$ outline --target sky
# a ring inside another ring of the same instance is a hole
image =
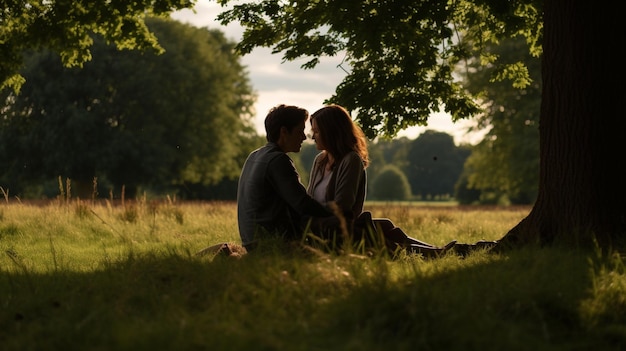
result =
[[[255,126],[260,135],[265,135],[263,124],[265,116],[271,107],[282,103],[296,105],[305,108],[311,113],[322,107],[324,100],[331,97],[346,74],[339,65],[343,57],[322,58],[320,63],[313,69],[306,69],[299,68],[305,60],[282,62],[282,54],[271,54],[270,48],[256,48],[250,53],[242,57],[241,62],[247,69],[251,85],[258,97],[255,106],[256,113],[255,120]],[[187,9],[173,13],[172,17],[176,20],[196,26],[222,30],[228,39],[238,42],[244,30],[234,22],[225,27],[215,20],[216,16],[225,9],[213,1],[203,0],[198,0],[193,11]],[[462,142],[474,144],[480,140],[479,135],[466,133],[466,129],[472,121],[461,121],[453,123],[449,115],[442,112],[430,115],[427,127],[412,127],[399,133],[399,137],[404,136],[413,139],[427,129],[445,132],[453,136],[457,144]]]

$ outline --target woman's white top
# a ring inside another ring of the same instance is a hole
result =
[[[313,198],[320,203],[324,205],[326,205],[327,200],[326,199],[326,190],[330,181],[332,175],[332,171],[328,172],[324,172],[324,175],[322,179],[314,185],[313,192]]]

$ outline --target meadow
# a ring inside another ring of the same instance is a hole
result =
[[[367,255],[357,251],[332,254],[279,244],[241,257],[197,254],[204,248],[222,242],[238,243],[235,202],[184,203],[171,200],[157,201],[144,200],[119,203],[70,200],[34,204],[11,200],[0,205],[0,349],[7,350],[383,350],[620,350],[626,348],[626,276],[621,255],[602,256],[594,250],[568,251],[556,248],[533,248],[497,254],[477,250],[465,258],[452,254],[430,260],[417,255]],[[365,203],[375,216],[388,217],[416,238],[441,246],[453,239],[461,243],[498,239],[529,213],[531,207],[468,207],[389,203]]]

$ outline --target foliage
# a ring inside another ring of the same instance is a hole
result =
[[[539,165],[539,116],[541,97],[541,72],[540,59],[527,54],[523,60],[529,74],[530,83],[522,89],[513,88],[507,81],[493,81],[496,69],[493,65],[484,66],[472,64],[472,70],[467,75],[464,81],[469,90],[481,95],[485,112],[476,119],[480,128],[490,128],[483,140],[472,148],[472,153],[466,163],[468,187],[490,193],[494,193],[496,198],[505,196],[514,204],[530,204],[534,202],[538,191]],[[502,59],[512,61],[518,59],[521,53],[528,52],[527,46],[521,39],[509,39],[492,48]]]
[[[589,252],[559,250],[555,248],[524,250],[498,256],[478,251],[464,259],[454,256],[428,261],[412,255],[392,261],[358,255],[333,255],[296,251],[277,245],[274,251],[245,255],[241,258],[195,255],[199,250],[219,242],[236,240],[235,203],[191,203],[142,201],[121,203],[56,202],[35,206],[10,200],[0,208],[1,219],[0,294],[4,299],[1,306],[0,335],[4,350],[72,349],[159,350],[179,349],[331,350],[430,349],[453,350],[520,350],[619,349],[624,343],[626,289],[623,258],[616,256],[601,257]],[[529,207],[472,209],[462,207],[376,206],[368,205],[376,216],[388,216],[421,239],[438,244],[453,238],[463,241],[494,238],[528,213]]]
[[[455,184],[454,193],[454,197],[457,202],[461,205],[466,205],[484,203],[480,201],[482,192],[481,190],[474,189],[470,189],[468,183],[468,173],[470,173],[469,168],[466,163],[461,174],[459,178]]]
[[[57,53],[65,66],[71,67],[76,66],[80,67],[92,58],[91,47],[95,36],[100,35],[120,49],[150,49],[161,53],[163,49],[159,44],[156,37],[145,24],[145,18],[149,16],[168,16],[172,11],[193,7],[195,0],[147,0],[95,2],[88,0],[10,0],[4,2],[0,16],[0,90],[11,87],[17,93],[24,82],[24,77],[19,74],[24,62],[23,52],[47,49]]]
[[[413,194],[423,199],[430,199],[438,196],[451,197],[454,193],[454,186],[461,174],[465,160],[469,155],[469,149],[462,147],[457,147],[454,143],[453,137],[446,133],[431,130],[427,130],[412,142],[409,149],[407,157],[408,165],[408,171],[405,172],[411,187]]]
[[[392,139],[386,138],[378,138],[375,140],[368,143],[370,162],[367,172],[368,179],[375,179],[388,164],[392,164],[402,170],[404,170],[408,164],[407,154],[412,140],[405,137]],[[373,189],[372,182],[368,182],[368,193],[372,193]]]
[[[372,186],[372,190],[368,198],[372,200],[396,200],[403,201],[411,199],[411,189],[406,176],[398,167],[390,164],[385,166],[374,179]]]
[[[138,187],[161,187],[161,191],[185,184],[214,185],[226,178],[236,178],[256,133],[251,122],[254,97],[245,71],[232,51],[233,45],[219,31],[197,28],[169,20],[152,19],[147,22],[166,50],[162,55],[132,51],[119,51],[97,37],[92,48],[94,58],[82,68],[64,68],[52,52],[32,52],[23,75],[28,78],[19,95],[5,90],[0,143],[0,158],[5,166],[2,179],[13,187],[63,176],[90,185],[94,176],[103,184],[108,183],[118,191],[123,185],[130,192]]]
[[[246,29],[237,49],[245,55],[258,46],[271,47],[274,53],[283,53],[283,60],[308,59],[303,68],[314,68],[322,56],[344,56],[342,68],[348,73],[328,102],[338,103],[355,112],[357,120],[370,138],[379,135],[395,136],[397,132],[411,126],[426,125],[429,115],[443,107],[456,120],[478,114],[480,108],[455,77],[454,72],[459,64],[473,57],[480,57],[482,62],[497,63],[497,54],[484,52],[484,47],[497,42],[502,37],[525,35],[533,52],[538,54],[542,23],[540,2],[535,0],[499,1],[486,0],[482,1],[368,1],[356,0],[340,1],[324,0],[315,2],[300,0],[285,2],[267,0],[252,2],[238,2],[217,17],[225,24],[236,21]],[[523,86],[527,80],[526,73],[522,66],[515,63],[509,66],[500,66],[500,75],[513,78],[518,86]],[[216,0],[223,5],[232,4],[233,0]]]

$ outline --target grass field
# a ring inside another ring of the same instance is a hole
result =
[[[598,257],[593,250],[571,252],[553,248],[521,250],[499,255],[478,251],[465,258],[451,255],[431,260],[408,254],[392,260],[387,257],[354,254],[330,255],[276,245],[275,250],[245,255],[239,258],[195,254],[207,246],[222,242],[238,243],[235,203],[224,202],[190,203],[138,201],[121,204],[53,201],[45,205],[8,202],[0,206],[0,302],[0,349],[7,350],[381,350],[622,350],[626,345],[626,284],[622,256]],[[529,213],[530,207],[480,207],[428,206],[413,204],[369,203],[365,206],[376,216],[388,217],[416,238],[439,245],[451,241],[497,240]]]

